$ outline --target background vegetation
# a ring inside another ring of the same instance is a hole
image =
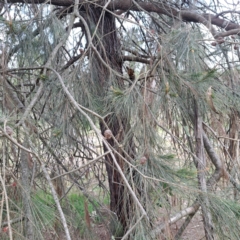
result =
[[[214,239],[240,239],[239,215],[240,211],[239,196],[239,96],[239,40],[240,24],[238,6],[235,1],[194,1],[112,0],[106,1],[74,0],[54,0],[50,1],[34,0],[8,0],[0,2],[1,55],[0,62],[0,139],[1,156],[0,161],[0,211],[1,239],[138,239],[181,239],[186,228],[196,218],[202,231],[199,238]],[[192,239],[197,239],[196,229],[191,229]]]

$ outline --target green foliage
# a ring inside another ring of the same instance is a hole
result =
[[[70,205],[72,209],[76,214],[79,219],[84,219],[85,212],[84,208],[84,204],[86,200],[88,203],[88,209],[89,213],[92,213],[93,209],[94,211],[94,206],[89,202],[85,199],[87,198],[83,196],[83,195],[75,193],[73,193],[68,196],[69,201]]]
[[[118,88],[113,88],[112,86],[111,90],[113,93],[113,95],[117,97],[117,96],[121,96],[124,95],[124,92]]]
[[[231,213],[238,219],[240,219],[240,204],[238,202],[230,200],[229,198],[228,200],[227,199],[223,200],[223,201],[221,205],[222,211],[226,210],[226,213],[227,211],[230,215]]]
[[[189,179],[190,180],[195,178],[197,174],[196,170],[191,169],[187,168],[183,168],[178,170],[177,171],[177,175],[181,178]]]
[[[211,211],[213,219],[215,226],[215,231],[218,233],[219,239],[238,239],[239,237],[238,232],[239,234],[240,228],[240,223],[239,219],[240,215],[240,204],[229,199],[227,199],[223,196],[222,198],[217,196],[212,196],[210,197],[211,207]]]
[[[88,210],[90,215],[94,210],[96,210],[94,206],[82,195],[77,193],[70,193],[66,200],[62,200],[62,207],[68,221],[72,223],[75,228],[79,228],[83,234],[86,229],[85,216],[85,202],[87,202]],[[56,217],[58,220],[58,213],[52,195],[42,191],[38,191],[32,198],[34,209],[33,207],[33,212],[36,219],[40,226],[46,228],[52,227],[53,228],[56,223]],[[107,203],[108,199],[106,198],[102,200]],[[93,204],[97,205],[97,201]],[[98,220],[101,221],[101,218]]]
[[[40,77],[40,79],[44,81],[47,80],[47,76],[43,74],[41,74]]]
[[[194,81],[196,83],[201,83],[205,81],[209,81],[210,82],[216,75],[217,77],[217,69],[209,69],[209,70],[196,73],[194,73],[190,74],[189,79],[189,81]]]
[[[54,200],[52,196],[52,195],[42,191],[38,191],[37,193],[33,195],[32,199],[33,205],[33,212],[36,219],[39,224],[45,227],[53,227],[54,222],[56,217],[56,209]]]

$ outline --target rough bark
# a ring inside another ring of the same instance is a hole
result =
[[[92,79],[98,86],[98,95],[103,97],[114,82],[119,88],[123,88],[123,80],[114,74],[111,70],[121,73],[122,69],[122,64],[120,48],[120,43],[117,37],[115,22],[115,19],[113,15],[106,12],[101,17],[102,9],[95,9],[91,11],[89,6],[89,14],[87,17],[87,21],[92,35],[97,24],[99,24],[99,26],[95,36],[93,39],[93,43],[96,48],[97,52],[94,52],[90,58],[93,68],[92,75]],[[108,154],[106,158],[106,168],[108,176],[108,180],[110,193],[110,210],[115,212],[124,229],[127,230],[127,226],[129,225],[129,219],[131,215],[131,209],[132,201],[131,196],[125,197],[129,194],[126,194],[127,189],[117,168],[110,154]],[[123,132],[128,132],[130,126],[123,113],[121,116],[119,116],[112,114],[104,119],[104,123],[100,123],[102,135],[108,128],[112,132],[113,136],[118,136],[119,143],[123,140],[124,136]],[[114,141],[111,137],[107,142],[120,153],[115,155],[119,165],[124,173],[125,172],[123,159],[119,156],[124,155],[118,147],[114,145]],[[129,146],[129,151],[132,151],[130,141]],[[108,151],[104,145],[104,152]],[[109,67],[105,66],[104,61]],[[105,105],[110,103],[103,102]],[[106,92],[102,90],[106,88]],[[110,105],[108,109],[112,109]]]

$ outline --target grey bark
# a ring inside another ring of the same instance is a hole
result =
[[[35,240],[34,235],[34,228],[33,217],[31,209],[31,196],[30,191],[31,193],[30,176],[30,172],[28,164],[28,153],[22,149],[20,157],[21,157],[21,170],[22,176],[21,174],[22,188],[22,195],[23,207],[25,215],[24,230],[26,239],[31,240]],[[27,147],[27,143],[26,136],[24,140],[23,146]]]

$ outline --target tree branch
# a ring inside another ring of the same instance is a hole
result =
[[[144,58],[136,56],[122,56],[122,60],[125,61],[130,61],[139,62],[147,64],[150,64],[151,62],[151,60]]]
[[[187,10],[179,10],[167,4],[163,3],[141,2],[137,2],[137,4],[133,4],[132,0],[114,0],[109,3],[107,7],[105,5],[104,1],[98,3],[98,7],[106,7],[109,10],[114,12],[118,11],[125,12],[130,10],[133,11],[139,11],[153,12],[165,15],[169,17],[178,19],[183,21],[190,22],[200,23],[206,26],[216,39],[220,37],[227,36],[233,34],[238,34],[238,30],[236,29],[240,29],[240,25],[226,20],[221,18],[219,18],[219,14],[215,15],[206,13],[201,14],[191,9]],[[9,3],[16,3],[39,4],[51,4],[51,5],[67,7],[73,6],[74,1],[70,0],[54,0],[47,2],[44,0],[8,0]],[[227,31],[235,29],[235,31],[227,33],[217,33],[215,29],[211,26],[214,25]],[[87,4],[92,4],[84,0],[80,0],[78,5]]]
[[[49,4],[57,6],[69,6],[74,5],[74,1],[72,0],[53,0],[49,1],[43,0],[9,0],[8,3],[19,3],[36,4]],[[84,2],[83,0],[79,2]]]

